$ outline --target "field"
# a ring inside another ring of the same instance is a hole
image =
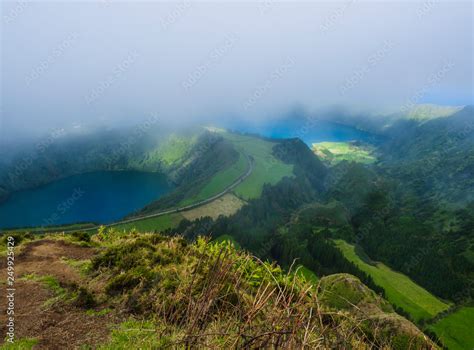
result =
[[[236,181],[239,177],[246,173],[248,167],[248,163],[246,157],[241,153],[238,159],[232,166],[222,170],[212,177],[212,178],[201,190],[197,195],[191,198],[187,198],[180,203],[179,206],[183,206],[187,205],[204,200],[223,191],[230,185]]]
[[[189,220],[193,220],[199,218],[207,216],[211,217],[214,219],[218,218],[220,215],[229,216],[233,214],[239,210],[239,209],[246,203],[231,193],[228,193],[223,196],[209,203],[204,205],[187,211],[181,212],[182,216]]]
[[[435,332],[445,345],[451,350],[474,349],[474,334],[473,330],[474,320],[474,307],[463,307],[457,311],[443,318],[429,328]]]
[[[253,158],[254,162],[254,168],[252,174],[243,182],[235,188],[234,193],[242,199],[247,200],[258,198],[261,194],[264,184],[275,184],[281,180],[285,176],[293,177],[293,166],[285,163],[273,156],[272,150],[275,143],[255,137],[224,132],[221,134],[233,143],[236,150]]]
[[[147,232],[160,231],[164,230],[168,228],[175,227],[183,218],[182,214],[176,213],[172,213],[174,214],[169,214],[151,218],[141,220],[129,223],[112,226],[118,230],[128,230],[135,229],[140,232]]]
[[[408,312],[415,321],[423,319],[429,319],[446,309],[450,306],[436,297],[404,275],[393,270],[381,263],[377,263],[374,265],[369,264],[361,259],[357,254],[353,246],[342,240],[335,240],[336,245],[348,260],[352,262],[360,269],[372,277],[375,283],[384,289],[388,301]]]
[[[353,142],[323,142],[319,143],[312,143],[312,151],[325,162],[332,165],[336,164],[344,160],[368,164],[375,162],[376,158],[374,155],[374,150],[373,146],[357,144]]]

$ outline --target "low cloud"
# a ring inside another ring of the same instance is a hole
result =
[[[0,111],[0,141],[44,133],[54,128],[73,128],[73,124],[82,126],[136,124],[153,114],[159,114],[161,121],[186,125],[211,119],[232,117],[250,119],[270,118],[295,105],[301,105],[310,110],[333,104],[373,108],[391,107],[399,110],[408,104],[433,103],[459,105],[473,103],[472,60],[472,2],[370,2],[349,0],[338,2],[279,2],[273,1],[208,3],[191,1],[171,2],[3,2],[2,35],[2,105]],[[448,62],[450,67],[433,77]]]

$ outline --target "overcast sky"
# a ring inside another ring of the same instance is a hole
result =
[[[0,137],[26,134],[59,126],[79,126],[93,122],[105,124],[133,123],[150,115],[159,115],[161,119],[184,123],[191,120],[232,115],[247,118],[266,118],[299,103],[310,109],[325,105],[340,104],[377,108],[381,107],[400,108],[418,103],[458,105],[473,103],[473,73],[472,2],[365,2],[361,1],[296,3],[283,3],[270,0],[235,3],[208,3],[184,1],[163,3],[151,2],[120,2],[105,0],[96,2],[3,2],[1,23],[2,75],[2,106],[0,118]]]

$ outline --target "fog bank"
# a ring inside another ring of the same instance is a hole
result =
[[[84,126],[134,124],[156,114],[162,121],[181,124],[228,117],[255,119],[270,118],[295,105],[301,105],[310,110],[327,105],[342,105],[373,109],[381,108],[395,110],[420,103],[459,105],[473,103],[473,73],[472,2],[373,2],[351,1],[342,2],[284,3],[270,0],[238,3],[170,2],[116,2],[112,1],[86,2],[2,2],[2,38],[2,108],[0,112],[0,136],[3,140],[26,136],[60,127],[79,129]]]

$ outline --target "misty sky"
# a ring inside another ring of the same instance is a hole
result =
[[[309,108],[337,104],[375,108],[398,109],[418,103],[460,105],[473,103],[473,65],[472,2],[365,2],[361,1],[297,3],[281,3],[270,0],[238,3],[168,2],[120,2],[105,0],[96,2],[3,2],[1,18],[2,82],[2,106],[0,118],[0,137],[4,138],[33,133],[55,127],[76,127],[87,124],[133,123],[150,115],[159,115],[161,119],[182,123],[215,117],[266,118],[297,104]]]

